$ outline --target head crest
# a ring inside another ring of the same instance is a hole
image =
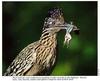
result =
[[[62,20],[61,22],[62,10],[61,9],[56,7],[57,8],[53,8],[49,9],[48,14],[49,15],[45,18],[43,30],[46,28],[53,27],[56,25],[60,24],[64,21]]]
[[[49,17],[56,18],[63,14],[61,9],[56,7],[55,8],[49,9],[48,13]]]

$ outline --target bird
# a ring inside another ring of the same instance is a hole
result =
[[[69,25],[65,22],[62,10],[61,8],[52,8],[50,9],[49,9],[47,14],[49,14],[45,17],[42,31],[42,33],[39,40],[30,44],[23,49],[16,57],[9,66],[4,74],[4,76],[34,76],[51,75],[49,74],[53,71],[52,70],[56,63],[57,59],[57,34],[60,30],[64,29],[68,31],[68,26],[73,24],[69,24]],[[71,32],[75,27],[76,31],[78,28],[73,25],[73,29],[72,27]],[[66,34],[65,38],[65,42],[67,41],[66,38],[68,38]]]

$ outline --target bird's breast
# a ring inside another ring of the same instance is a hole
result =
[[[41,41],[40,45],[41,44],[38,49],[37,52],[38,52],[37,55],[37,62],[38,64],[42,64],[43,66],[48,67],[52,66],[55,62],[56,56],[56,51],[55,53],[56,49],[57,41],[56,40],[56,36],[54,35],[52,36],[51,36],[42,41]]]

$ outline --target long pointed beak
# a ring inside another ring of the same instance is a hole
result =
[[[80,29],[79,29],[75,26],[74,25],[73,30],[75,33],[75,34],[79,34],[80,33]]]

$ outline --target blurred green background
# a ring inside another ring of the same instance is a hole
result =
[[[97,2],[92,2],[88,1],[90,2],[3,2],[3,64],[3,68],[2,66],[3,74],[7,68],[16,56],[23,48],[29,44],[38,40],[41,35],[41,34],[45,16],[46,17],[48,10],[49,9],[53,7],[59,7],[63,9],[65,21],[68,22],[73,21],[75,25],[79,28],[80,28],[80,33],[79,35],[75,35],[73,32],[72,35],[73,39],[71,40],[69,49],[66,45],[64,47],[63,43],[64,39],[65,31],[63,31],[59,32],[57,37],[58,41],[58,54],[58,60],[56,66],[53,71],[51,75],[53,76],[55,75],[59,76],[59,75],[63,76],[64,75],[97,75]]]

